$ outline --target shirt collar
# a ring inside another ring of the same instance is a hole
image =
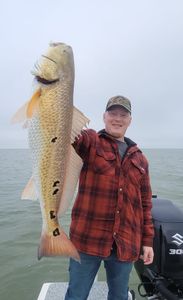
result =
[[[100,136],[104,136],[108,138],[113,141],[116,141],[116,139],[114,138],[105,131],[105,129],[101,129],[103,130],[98,131],[98,135]],[[124,137],[124,139],[127,145],[129,146],[133,146],[138,145],[130,139],[126,137]]]
[[[138,147],[136,143],[130,139],[126,137],[124,137],[124,139],[128,147],[128,155],[134,152],[138,151],[142,152]],[[105,129],[101,129],[103,130],[98,131],[98,135],[101,136],[102,136],[109,139],[113,142],[117,141],[114,139],[116,138],[114,138],[105,131]]]

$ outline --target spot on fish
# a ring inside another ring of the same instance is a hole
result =
[[[57,236],[61,234],[60,233],[59,228],[56,228],[53,232],[53,236]]]
[[[60,190],[59,189],[55,189],[57,190],[54,190],[53,194],[52,195],[58,194],[56,193]]]
[[[50,219],[52,219],[56,218],[55,211],[50,211]]]
[[[54,182],[53,187],[55,187],[61,182],[57,180],[57,181]]]
[[[55,137],[50,141],[53,143],[55,143],[57,139],[57,137]]]

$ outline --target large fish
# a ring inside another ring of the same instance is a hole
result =
[[[72,48],[66,44],[60,43],[51,43],[46,54],[42,56],[39,64],[35,65],[35,69],[33,73],[38,83],[38,87],[30,100],[22,107],[18,111],[14,116],[12,121],[17,122],[25,120],[28,127],[29,137],[29,143],[32,155],[33,167],[33,174],[22,194],[22,199],[33,199],[38,198],[40,201],[43,223],[40,244],[38,251],[38,259],[44,256],[70,256],[79,261],[79,255],[76,249],[59,224],[58,220],[58,216],[64,212],[73,198],[82,164],[81,160],[74,150],[71,144],[79,134],[89,121],[80,111],[73,106],[74,70],[74,62]]]

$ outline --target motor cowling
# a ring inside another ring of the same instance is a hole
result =
[[[168,278],[172,278],[173,280],[177,280],[183,283],[183,211],[182,211],[170,201],[156,198],[153,201],[153,205],[152,214],[154,226],[155,233],[154,242],[154,259],[153,263],[149,267],[158,274]]]

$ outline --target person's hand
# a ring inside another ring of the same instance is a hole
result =
[[[151,264],[153,262],[154,252],[152,247],[144,246],[142,247],[143,251],[143,253],[144,254],[140,255],[140,259],[142,259],[145,265]]]

